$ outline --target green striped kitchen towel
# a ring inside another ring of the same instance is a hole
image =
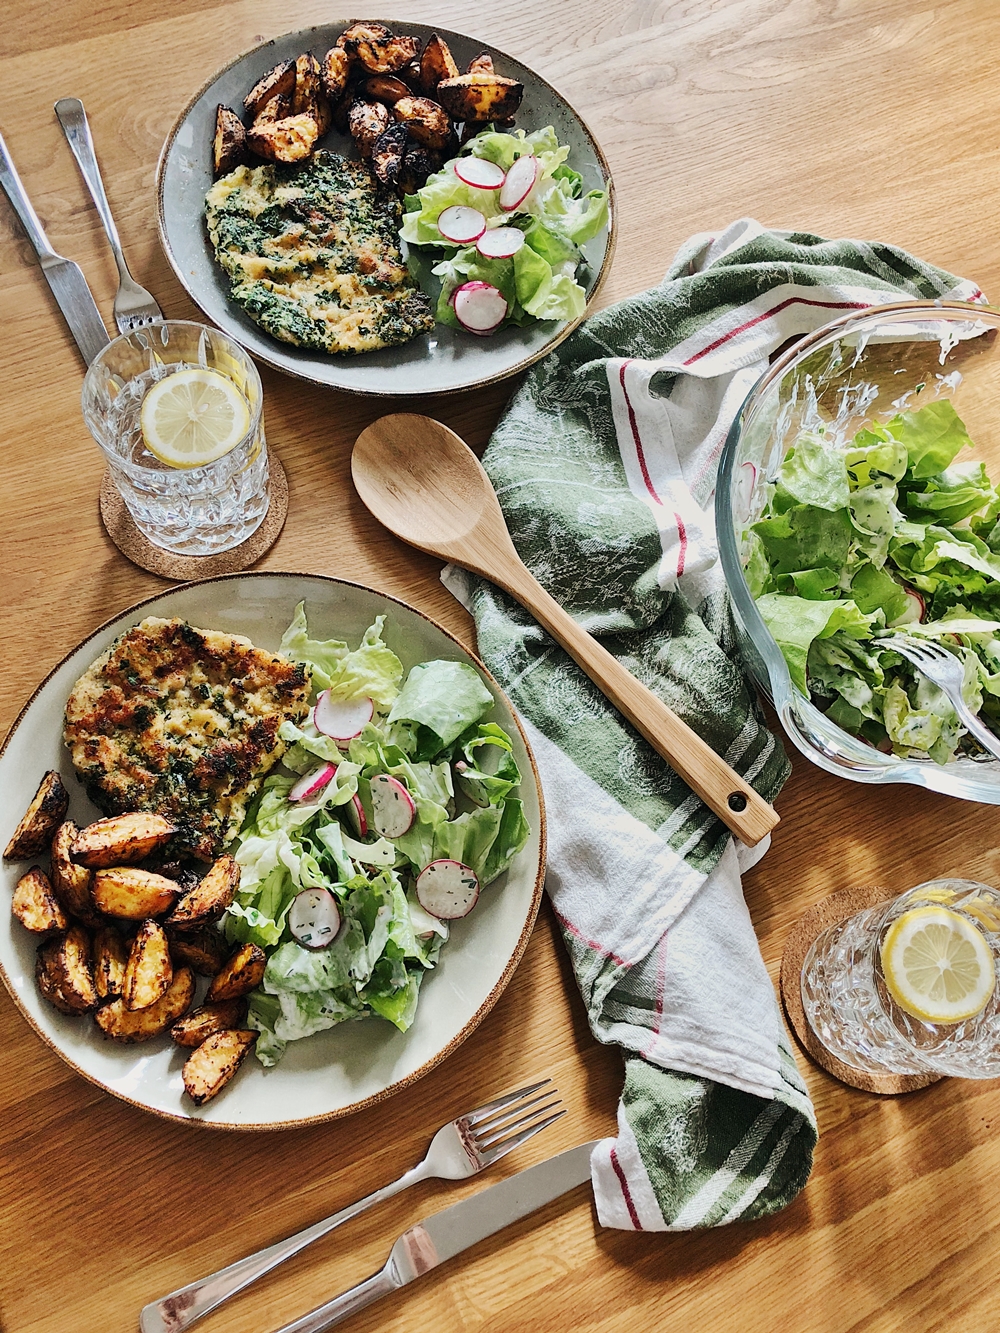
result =
[[[492,585],[450,568],[442,577],[476,617],[480,653],[520,710],[534,748],[547,804],[549,836],[547,887],[597,1039],[621,1046],[626,1064],[617,1135],[594,1150],[593,1179],[601,1223],[627,1229],[685,1229],[766,1215],[790,1202],[808,1179],[816,1135],[815,1115],[789,1045],[741,892],[740,874],[764,851],[741,846],[522,609]],[[744,219],[718,235],[694,237],[682,248],[661,285],[597,314],[527,375],[493,436],[484,460],[520,555],[550,593],[771,800],[789,772],[786,756],[764,725],[736,658],[714,540],[712,505],[718,457],[735,412],[776,348],[848,310],[906,298],[983,299],[979,290],[888,245],[772,231]]]

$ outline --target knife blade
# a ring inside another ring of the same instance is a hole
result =
[[[78,264],[59,255],[50,244],[20,180],[4,140],[0,135],[0,184],[17,214],[38,258],[42,272],[85,362],[89,365],[110,339],[84,275]]]
[[[413,1281],[468,1248],[526,1216],[590,1178],[590,1157],[599,1139],[578,1146],[523,1171],[437,1213],[408,1229],[397,1239],[383,1268],[365,1281],[279,1329],[276,1333],[322,1333],[373,1301]]]

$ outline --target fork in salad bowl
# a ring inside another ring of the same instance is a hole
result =
[[[434,1136],[423,1160],[396,1180],[314,1225],[146,1305],[140,1313],[140,1333],[180,1333],[231,1297],[327,1233],[376,1204],[390,1198],[419,1181],[431,1178],[459,1180],[478,1174],[566,1114],[552,1080],[547,1078],[499,1097],[445,1124]]]
[[[962,693],[965,671],[962,660],[940,644],[929,640],[919,640],[902,635],[896,634],[882,638],[884,642],[918,669],[925,677],[942,690],[954,708],[961,723],[983,748],[1000,759],[1000,739],[978,719],[965,702]]]

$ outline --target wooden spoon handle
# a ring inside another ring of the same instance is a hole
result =
[[[504,570],[487,576],[501,584],[534,615],[606,696],[736,836],[748,846],[755,846],[779,821],[779,815],[723,759],[674,712],[637,679],[562,608],[521,563],[514,571],[506,561]]]

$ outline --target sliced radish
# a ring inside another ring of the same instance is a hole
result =
[[[346,808],[349,820],[357,836],[361,838],[365,837],[368,831],[367,819],[362,802],[356,793]]]
[[[307,949],[316,950],[325,948],[332,944],[340,928],[341,920],[336,900],[328,890],[320,888],[302,890],[294,899],[289,909],[288,923],[291,933],[298,943]]]
[[[373,701],[369,698],[333,701],[328,689],[319,696],[313,711],[313,721],[318,731],[340,742],[346,742],[360,734],[361,730],[372,718],[374,711]]]
[[[505,173],[499,165],[487,159],[474,156],[458,158],[454,165],[454,172],[463,182],[476,188],[492,190],[501,188],[505,180]]]
[[[405,786],[398,779],[386,774],[379,774],[371,779],[370,786],[374,825],[377,832],[383,837],[396,838],[406,833],[413,824],[416,814],[416,806]]]
[[[918,623],[923,620],[926,609],[925,601],[919,592],[914,588],[906,587],[904,591],[907,599],[907,605],[902,614],[889,624],[889,628],[895,628],[909,624]]]
[[[438,228],[444,238],[458,244],[468,244],[476,241],[486,229],[486,218],[479,210],[465,205],[453,205],[443,210],[437,220]]]
[[[527,155],[518,158],[508,171],[499,196],[499,202],[502,209],[508,212],[518,207],[528,195],[536,182],[540,166],[539,160],[534,155]]]
[[[452,301],[456,316],[463,328],[480,335],[489,334],[502,323],[507,313],[507,302],[500,291],[492,285],[481,281],[470,281],[456,289]]]
[[[477,251],[486,258],[501,258],[512,257],[523,246],[525,239],[524,232],[515,227],[500,227],[486,230],[477,240]]]
[[[425,910],[439,919],[448,920],[460,918],[468,914],[476,904],[480,891],[478,878],[470,867],[450,859],[441,859],[429,863],[420,873],[416,881],[416,892],[418,900]]]
[[[288,801],[297,803],[311,799],[325,788],[334,776],[336,772],[336,765],[327,762],[299,779],[293,786],[288,794]]]

